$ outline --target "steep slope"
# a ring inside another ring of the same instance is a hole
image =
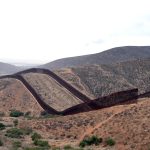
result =
[[[34,68],[23,71],[22,71],[12,75],[3,76],[1,77],[2,81],[9,80],[17,80],[22,83],[23,86],[24,84],[24,88],[28,90],[39,104],[43,109],[51,114],[64,115],[74,114],[76,113],[88,111],[95,109],[100,109],[106,107],[107,107],[130,100],[132,101],[133,100],[137,99],[138,92],[138,88],[133,88],[129,89],[119,92],[114,93],[104,97],[100,97],[97,99],[91,99],[86,96],[59,77],[54,73],[48,70],[44,69],[37,68]],[[5,90],[5,86],[9,85],[10,88],[11,82],[3,82],[1,83],[2,89],[4,88]],[[18,94],[15,90],[15,84],[14,87],[14,91],[9,91],[14,94],[16,92],[16,96],[17,98]],[[21,105],[22,103],[23,97],[21,97]],[[30,103],[30,98],[29,100],[26,104]],[[7,94],[5,92],[4,96]]]
[[[119,47],[113,48],[103,52],[95,54],[87,55],[83,56],[73,57],[61,59],[48,63],[44,65],[40,66],[41,67],[49,69],[58,69],[68,67],[75,67],[83,65],[101,64],[110,64],[112,63],[126,61],[133,60],[141,58],[141,59],[150,57],[150,46],[126,46],[124,47]]]
[[[0,77],[2,75],[11,74],[15,73],[23,69],[24,68],[19,67],[9,64],[0,62]]]
[[[90,65],[71,68],[69,68],[70,71],[72,75],[72,78],[65,69],[54,71],[68,82],[72,84],[73,86],[82,91],[85,93],[92,93],[89,95],[96,97],[105,96],[111,93],[129,89],[136,87],[139,89],[139,93],[142,94],[142,93],[150,91],[150,59],[143,59],[145,60],[138,59],[138,60],[123,62],[113,64],[101,65]]]
[[[18,110],[24,112],[24,113],[29,112],[31,113],[31,115],[37,116],[41,115],[40,114],[43,110],[39,104],[38,104],[36,100],[26,88],[21,82],[15,79],[11,78],[6,78],[4,79],[0,79],[0,112],[3,112],[8,116],[11,110]]]
[[[84,103],[81,100],[76,97],[70,92],[64,88],[50,77],[48,75],[39,73],[27,73],[22,75],[27,82],[31,85],[41,98],[43,101],[49,105],[54,109],[58,111],[64,111],[66,109],[79,104]]]
[[[96,98],[95,97],[90,90],[88,86],[85,86],[87,85],[83,83],[85,82],[82,82],[81,78],[78,76],[77,75],[72,69],[73,68],[62,68],[64,69],[55,70],[56,75],[57,74],[65,80],[74,87],[86,95],[92,99]]]

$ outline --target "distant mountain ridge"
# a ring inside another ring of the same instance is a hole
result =
[[[41,66],[40,67],[48,69],[52,69],[52,70],[69,67],[77,67],[85,65],[100,64],[109,64],[119,62],[128,61],[138,59],[142,59],[149,58],[150,56],[150,46],[126,46],[122,47],[118,47],[107,50],[100,53],[88,55],[74,57],[59,59],[49,63],[45,64]]]
[[[6,63],[0,62],[0,75],[12,74],[17,72],[21,70],[23,68],[19,67]]]
[[[99,53],[88,55],[73,57],[66,58],[60,59],[54,61],[43,65],[37,66],[38,67],[53,70],[64,68],[73,67],[78,67],[87,65],[91,65],[98,64],[96,65],[105,64],[109,64],[121,62],[130,61],[138,59],[141,59],[150,58],[150,46],[126,46],[122,47],[118,47],[107,50]],[[20,67],[5,63],[0,62],[0,75],[12,74],[22,70],[24,70],[32,67],[33,66],[24,67]]]
[[[0,76],[4,75],[8,75],[16,73],[20,71],[28,69],[34,67],[34,65],[29,66],[25,65],[21,65],[19,66],[11,64],[0,62]]]

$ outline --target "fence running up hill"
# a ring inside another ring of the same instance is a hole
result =
[[[102,97],[92,100],[82,93],[73,87],[68,83],[60,77],[51,71],[46,69],[34,68],[23,71],[22,71],[12,75],[8,75],[0,77],[0,79],[7,78],[13,78],[17,79],[23,83],[26,87],[32,94],[44,110],[52,114],[59,114],[66,115],[73,114],[81,112],[89,111],[91,110],[100,109],[105,107],[109,107],[115,105],[128,101],[132,101],[137,99],[140,95],[138,95],[138,90],[137,88],[129,90],[118,92],[111,94],[107,96]],[[31,73],[41,73],[46,74],[53,78],[55,80],[65,88],[71,92],[72,94],[84,102],[82,103],[77,105],[69,108],[61,112],[57,111],[54,109],[52,107],[42,100],[38,94],[34,89],[22,76],[22,74]]]

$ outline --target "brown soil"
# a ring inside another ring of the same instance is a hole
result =
[[[141,99],[137,102],[139,103],[124,105],[116,106],[100,110],[83,113],[68,116],[52,118],[50,119],[36,120],[24,121],[20,122],[20,127],[29,125],[33,127],[32,128],[40,133],[44,137],[53,145],[61,146],[66,144],[70,144],[74,146],[79,144],[80,141],[84,138],[92,135],[93,134],[103,138],[104,140],[109,137],[113,138],[116,142],[116,145],[112,148],[118,150],[118,149],[127,150],[148,150],[150,142],[150,125],[149,127],[150,121],[150,98],[144,98],[146,99]],[[101,146],[108,148],[104,142]]]
[[[37,117],[43,110],[34,98],[21,82],[15,79],[6,79],[0,79],[0,112],[4,112],[5,116],[0,118],[0,122],[5,124],[9,127],[6,128],[11,128],[13,125],[14,118],[8,116],[10,110],[14,109],[26,112],[30,111],[32,115],[37,116],[29,119],[22,117],[17,118],[19,123],[18,128],[22,128],[31,127],[35,133],[35,131],[42,135],[43,139],[48,141],[50,145],[63,147],[63,146],[68,144],[74,147],[78,146],[80,141],[87,137],[92,135],[96,135],[103,138],[103,143],[99,146],[92,146],[90,150],[121,150],[149,150],[150,148],[150,111],[150,98],[146,98],[138,99],[137,103],[120,105],[102,109],[73,115],[63,116],[52,116],[52,118],[45,118]],[[2,139],[5,145],[1,148],[4,150],[9,150],[12,144],[12,139],[5,137],[6,130],[2,130],[0,133],[0,139]],[[31,136],[26,136],[18,140],[20,140],[24,146],[33,146],[31,139]],[[113,138],[116,142],[116,145],[112,147],[108,147],[104,141],[109,137]],[[48,85],[50,81],[48,79],[44,82],[48,81]],[[44,78],[40,77],[42,83],[43,79]],[[85,150],[89,149],[86,146]]]
[[[39,104],[38,104],[36,100],[28,90],[29,89],[26,89],[24,85],[19,81],[18,80],[9,78],[10,79],[5,78],[7,79],[1,79],[0,82],[0,112],[4,112],[6,116],[7,115],[9,114],[10,110],[14,110],[12,109],[18,110],[24,112],[30,112],[31,114],[32,115],[39,116],[39,115],[43,110]]]
[[[53,71],[57,74],[57,75],[64,79],[65,81],[69,83],[74,87],[80,91],[84,94],[88,96],[89,98],[94,99],[95,97],[91,92],[89,88],[81,81],[80,77],[76,74],[75,73],[71,68],[64,68],[62,69]]]
[[[45,102],[53,108],[58,111],[62,111],[66,109],[79,104],[83,102],[73,95],[73,94],[63,87],[56,81],[47,75],[46,74],[34,73],[26,73],[28,74],[24,74],[23,76],[35,90],[44,102]]]

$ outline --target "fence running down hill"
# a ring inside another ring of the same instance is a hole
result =
[[[54,114],[59,114],[66,115],[73,114],[81,112],[89,111],[91,110],[100,109],[105,107],[109,107],[115,105],[128,101],[132,101],[137,99],[138,97],[143,96],[144,98],[144,94],[146,97],[149,93],[150,96],[150,92],[140,95],[138,95],[138,90],[137,88],[129,90],[118,92],[114,93],[104,97],[102,97],[92,100],[73,87],[72,86],[57,75],[49,70],[45,69],[36,68],[32,68],[24,71],[22,71],[12,75],[8,75],[0,77],[0,79],[9,78],[14,78],[22,82],[25,86],[32,94],[43,109],[49,113]],[[25,73],[41,73],[46,74],[53,78],[56,81],[62,86],[72,93],[72,94],[84,102],[82,103],[77,105],[69,108],[61,112],[56,110],[49,105],[41,99],[37,92],[34,89],[22,76],[23,74],[27,74]]]
[[[33,68],[31,69],[30,69],[16,73],[16,75],[18,75],[28,73],[32,73],[30,72],[37,73],[41,73],[46,74],[53,78],[55,80],[65,88],[78,98],[84,102],[87,102],[91,100],[91,99],[84,94],[79,91],[64,80],[60,77],[51,71],[47,69]]]

